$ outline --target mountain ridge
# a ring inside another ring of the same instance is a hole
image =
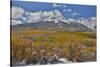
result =
[[[69,24],[61,21],[57,23],[56,23],[53,21],[46,21],[44,22],[40,21],[42,22],[30,23],[20,24],[16,25],[12,25],[12,28],[15,29],[39,29],[43,30],[56,31],[90,31],[92,30],[83,25],[78,23],[73,23],[75,24],[71,23]]]
[[[52,21],[55,23],[63,22],[67,24],[68,26],[68,24],[72,24],[73,27],[73,25],[76,26],[73,24],[77,24],[85,27],[88,29],[88,28],[92,30],[93,31],[97,30],[96,29],[96,17],[86,18],[88,19],[82,18],[78,19],[70,18],[65,18],[63,14],[58,10],[57,9],[49,11],[44,11],[30,12],[24,10],[23,8],[19,7],[14,7],[16,8],[12,7],[12,13],[13,11],[11,19],[11,25],[16,25],[21,24],[32,23],[43,22],[47,22],[45,21],[49,22],[53,22]],[[76,29],[78,27],[78,26],[77,25]],[[18,14],[15,14],[16,12]],[[82,27],[79,26],[79,27],[80,28]],[[62,27],[61,25],[60,28]],[[14,12],[15,9],[15,13]],[[65,26],[64,24],[63,26]]]

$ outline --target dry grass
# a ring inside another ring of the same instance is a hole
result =
[[[11,50],[12,48],[12,58],[13,58],[17,61],[22,61],[20,60],[26,59],[30,60],[30,59],[34,58],[39,60],[41,57],[42,56],[47,56],[49,57],[55,55],[53,54],[57,54],[60,58],[68,58],[70,60],[78,62],[83,61],[95,61],[96,59],[96,33],[90,32],[65,32],[57,31],[59,32],[54,31],[53,33],[53,31],[49,31],[35,30],[25,30],[21,31],[12,31],[11,46],[12,44]]]

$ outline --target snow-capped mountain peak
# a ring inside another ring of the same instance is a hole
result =
[[[14,25],[26,23],[34,23],[38,22],[42,21],[40,22],[45,21],[53,21],[55,23],[64,22],[68,24],[73,23],[79,23],[84,25],[89,28],[95,30],[93,29],[97,29],[95,28],[96,26],[96,17],[85,18],[81,17],[82,18],[78,19],[67,17],[67,20],[61,11],[57,9],[48,11],[36,11],[32,12],[26,11],[22,8],[20,7],[15,7],[15,6],[10,9],[12,9],[12,13],[11,16],[12,14],[11,19],[11,25]]]

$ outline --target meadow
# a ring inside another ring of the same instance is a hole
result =
[[[42,64],[47,64],[47,60],[48,61],[52,64],[52,63],[56,63],[57,59],[61,58],[65,58],[73,62],[81,62],[92,61],[96,61],[96,33],[92,32],[75,32],[59,31],[50,31],[34,29],[26,29],[28,30],[23,30],[19,31],[13,30],[11,32],[11,52],[12,64],[16,64],[21,61],[26,60],[26,64],[37,64],[37,62],[40,62]],[[55,58],[55,62],[54,60]]]

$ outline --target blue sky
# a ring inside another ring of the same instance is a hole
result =
[[[61,11],[62,14],[66,17],[71,17],[75,18],[82,17],[86,18],[91,17],[96,17],[96,6],[90,5],[81,5],[67,4],[62,4],[58,3],[56,4],[50,3],[36,2],[31,2],[21,1],[17,1],[13,0],[12,2],[12,6],[15,6],[20,7],[26,10],[27,11],[31,12],[38,11],[49,11],[57,9],[57,10]],[[73,13],[73,17],[72,15]]]

